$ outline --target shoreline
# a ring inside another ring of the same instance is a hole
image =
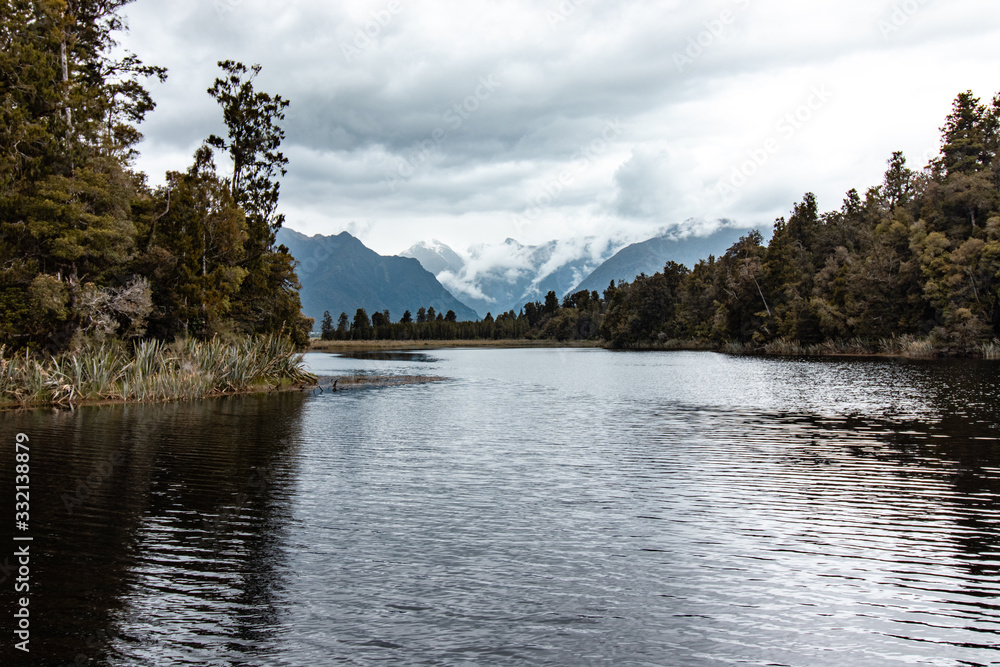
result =
[[[394,340],[328,341],[312,338],[307,352],[343,353],[385,351],[406,351],[453,348],[504,349],[586,348],[625,352],[665,352],[672,351],[713,352],[730,356],[752,356],[774,358],[821,358],[840,357],[844,358],[901,359],[919,360],[972,358],[997,361],[997,356],[987,353],[958,355],[935,349],[924,341],[904,342],[895,350],[874,351],[848,341],[833,342],[805,347],[798,344],[775,343],[759,348],[735,344],[719,344],[693,340],[681,341],[667,341],[661,344],[647,344],[621,348],[611,348],[596,340],[570,340],[566,341],[523,339],[477,339],[404,341]]]
[[[287,380],[283,380],[276,385],[267,383],[235,390],[212,392],[199,396],[150,400],[109,399],[105,398],[86,399],[71,403],[57,402],[45,402],[22,404],[14,402],[0,403],[0,413],[7,412],[47,409],[62,410],[73,410],[79,407],[86,407],[124,405],[148,405],[186,401],[191,401],[247,395],[257,395],[294,392],[314,392],[318,389],[322,393],[330,391],[336,380],[336,391],[373,388],[393,387],[446,381],[451,378],[439,376],[408,375],[398,376],[379,376],[345,375],[343,376],[319,376],[315,382],[307,383]]]
[[[451,348],[515,349],[520,348],[598,348],[602,345],[597,341],[568,341],[517,339],[467,339],[445,340],[374,340],[326,341],[319,339],[311,339],[309,347],[305,352],[335,352],[403,351]]]

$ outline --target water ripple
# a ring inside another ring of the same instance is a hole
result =
[[[454,382],[312,396],[252,397],[132,411],[100,410],[16,425],[77,445],[44,468],[55,498],[112,448],[126,460],[69,515],[49,516],[54,582],[68,582],[87,562],[100,564],[70,610],[88,611],[96,621],[65,615],[65,655],[74,656],[100,623],[115,629],[86,656],[112,664],[305,665],[327,664],[504,665],[975,665],[996,662],[1000,643],[1000,412],[995,365],[973,362],[799,361],[734,358],[702,353],[616,354],[598,350],[444,350],[417,357],[375,356],[346,359],[310,355],[314,367],[363,373],[430,373],[454,378]]]

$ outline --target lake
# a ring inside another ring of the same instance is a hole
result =
[[[2,414],[4,516],[13,512],[14,435],[22,431],[31,437],[31,660],[14,653],[7,630],[1,655],[17,664],[240,665],[981,665],[1000,661],[1000,364],[976,360],[776,359],[689,352],[616,353],[597,349],[447,350],[408,354],[306,357],[310,368],[321,374],[438,375],[446,381],[400,387],[233,397],[195,402]],[[3,571],[4,629],[13,614],[12,580]],[[11,545],[12,516],[0,536]]]

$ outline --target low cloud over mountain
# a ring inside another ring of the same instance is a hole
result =
[[[509,237],[504,243],[476,245],[461,253],[438,241],[419,243],[400,254],[419,260],[424,267],[436,275],[438,281],[460,300],[474,308],[482,316],[519,309],[528,301],[542,300],[550,289],[560,297],[576,289],[603,290],[610,280],[631,280],[640,273],[650,274],[662,269],[667,260],[673,260],[690,266],[711,254],[720,255],[746,230],[737,228],[728,220],[709,221],[692,219],[680,225],[665,229],[652,239],[590,237],[566,240],[554,240],[538,246],[524,245]]]

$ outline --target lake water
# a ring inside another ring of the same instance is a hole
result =
[[[973,665],[1000,664],[1000,364],[981,361],[797,360],[730,357],[708,353],[619,353],[589,350],[451,350],[355,358],[310,353],[308,363],[317,373],[440,375],[448,381],[390,388],[229,398],[199,402],[1,414],[3,514],[13,513],[13,438],[18,431],[31,437],[32,632],[30,660],[11,650],[12,580],[3,582],[3,664],[214,665]],[[12,517],[3,521],[2,544],[11,544]]]

